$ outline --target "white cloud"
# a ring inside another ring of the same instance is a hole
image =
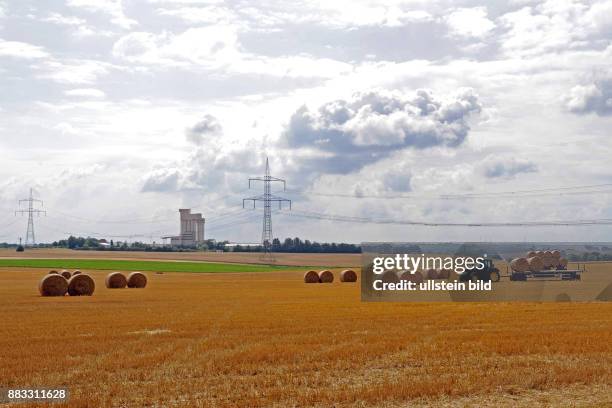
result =
[[[584,85],[577,85],[571,89],[569,93],[565,98],[566,102],[566,106],[571,112],[579,114],[594,113],[601,116],[612,115],[612,75],[608,75],[597,79],[593,83]]]
[[[561,52],[567,50],[584,48],[588,46],[609,45],[609,36],[612,31],[612,1],[608,0],[590,2],[548,0],[536,5],[524,7],[519,10],[505,14],[499,18],[502,25],[508,29],[507,33],[501,37],[502,46],[508,54],[525,56],[536,55],[548,52]]]
[[[451,34],[462,37],[467,37],[482,38],[489,34],[495,27],[495,23],[488,18],[486,7],[476,7],[472,8],[460,8],[453,11],[447,16],[445,18],[446,23],[448,24]]]
[[[158,35],[144,32],[133,32],[119,39],[113,46],[113,56],[130,62],[168,66],[190,66],[197,69],[211,69],[222,70],[226,73],[272,75],[282,77],[332,77],[352,69],[352,65],[327,58],[314,58],[308,55],[299,55],[268,57],[252,54],[244,51],[238,41],[237,27],[231,26],[216,25],[206,27],[190,28],[180,34],[162,33]]]
[[[46,17],[41,20],[43,21],[61,25],[72,26],[78,26],[86,24],[86,20],[73,16],[65,16],[59,13],[53,12]]]
[[[83,97],[99,98],[103,98],[106,96],[104,92],[98,89],[92,88],[79,88],[77,89],[73,89],[65,91],[64,90],[64,94],[68,96]]]
[[[592,3],[582,18],[581,23],[586,25],[593,31],[597,33],[606,35],[612,33],[612,1],[608,0],[601,1]]]
[[[87,20],[74,16],[63,15],[56,12],[51,12],[48,16],[39,20],[60,26],[69,27],[75,35],[83,37],[95,35],[106,36],[112,36],[113,32],[106,30],[98,29],[93,26],[88,24]]]
[[[246,29],[260,30],[265,29],[272,29],[277,26],[296,24],[312,24],[341,29],[364,27],[398,27],[417,22],[429,22],[435,20],[434,16],[426,10],[402,1],[397,2],[381,1],[350,1],[342,0],[333,2],[323,1],[287,3],[280,1],[267,2],[265,7],[259,6],[255,3],[232,7],[226,3],[214,1],[209,2],[187,1],[161,1],[153,3],[162,3],[165,7],[158,8],[157,13],[161,15],[177,17],[189,23],[220,23],[238,25]]]
[[[113,55],[128,61],[134,62],[169,65],[199,64],[206,67],[219,67],[231,62],[239,57],[239,52],[237,48],[237,35],[234,28],[227,26],[209,26],[211,27],[191,28],[177,35],[164,32],[158,35],[144,32],[133,32],[119,39],[113,46]]]
[[[0,57],[9,57],[27,59],[38,59],[50,57],[43,47],[38,46],[23,42],[15,41],[7,41],[0,38]]]
[[[535,162],[522,158],[512,157],[500,155],[496,155],[492,156],[488,156],[481,164],[481,170],[484,176],[488,178],[503,178],[510,179],[515,177],[522,173],[533,173],[539,171]]]
[[[206,114],[201,120],[191,127],[186,131],[186,136],[188,141],[196,145],[202,145],[209,140],[206,140],[211,137],[217,137],[222,132],[222,128],[216,117],[209,114]]]
[[[128,18],[123,11],[123,5],[121,0],[105,0],[101,1],[97,0],[67,0],[67,5],[78,8],[81,8],[93,12],[100,12],[105,13],[111,16],[111,22],[120,27],[125,29],[129,29],[133,26],[138,24],[135,20]]]
[[[155,170],[154,170],[145,176],[142,189],[143,192],[176,192],[179,188],[179,184],[181,176],[180,172],[174,168],[160,168]]]
[[[237,21],[240,17],[233,11],[226,7],[222,7],[215,5],[210,6],[196,7],[182,7],[169,9],[167,8],[160,8],[155,11],[160,15],[175,17],[191,23],[219,23],[230,24]]]
[[[34,66],[41,72],[37,75],[41,78],[51,79],[56,82],[66,84],[91,84],[96,82],[99,77],[108,74],[114,66],[106,62],[94,60],[48,60],[40,65]]]

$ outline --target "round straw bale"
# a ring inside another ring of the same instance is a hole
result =
[[[356,282],[357,280],[357,275],[354,270],[349,269],[341,271],[340,280],[342,282]]]
[[[532,257],[527,259],[528,267],[525,271],[520,271],[522,272],[529,271],[534,272],[542,270],[544,267],[544,265],[541,257],[535,256],[537,257]]]
[[[542,256],[544,255],[544,251],[538,250],[540,251],[536,251],[536,256]]]
[[[397,283],[399,282],[399,278],[397,272],[393,270],[386,270],[381,276],[381,280],[385,283]]]
[[[56,273],[46,275],[39,283],[38,288],[41,296],[64,296],[68,289],[68,283],[65,278]]]
[[[127,286],[130,288],[145,288],[147,283],[147,279],[146,275],[140,272],[133,272],[128,275],[127,280]]]
[[[565,258],[560,258],[557,262],[557,269],[566,269],[568,264],[568,260]]]
[[[317,272],[313,270],[308,270],[304,275],[304,282],[307,283],[319,283],[319,276]]]
[[[95,287],[95,283],[93,279],[88,275],[84,274],[78,274],[75,276],[71,277],[68,283],[68,292],[70,296],[90,296],[94,293]]]
[[[451,270],[447,269],[437,269],[436,272],[437,275],[436,276],[437,279],[447,279],[449,278],[451,274]]]
[[[54,270],[50,270],[48,274],[59,274],[58,271]]]
[[[60,274],[67,280],[69,280],[71,278],[72,274],[67,270],[62,270]]]
[[[419,283],[423,282],[423,276],[420,271],[416,271],[413,273],[410,271],[405,271],[400,275],[399,279],[402,280],[412,282]]]
[[[529,266],[528,261],[526,258],[516,258],[512,260],[511,259],[510,265],[511,269],[516,272],[524,272],[528,270],[529,270]],[[531,257],[530,259],[537,258],[535,257]]]
[[[334,279],[334,276],[332,272],[328,270],[323,270],[319,272],[319,279],[321,283],[332,283]]]
[[[107,288],[125,288],[127,285],[127,280],[125,276],[121,273],[119,272],[114,272],[107,275],[107,276],[105,280],[105,284]]]
[[[527,254],[527,258],[528,258],[532,257],[537,256],[537,252],[535,251],[529,251]]]
[[[552,255],[555,259],[559,259],[561,256],[561,254],[559,250],[554,250],[550,253],[552,253]]]
[[[81,271],[79,270],[75,270],[72,274],[73,276],[79,274],[81,274]]]
[[[423,273],[424,278],[429,280],[430,279],[436,279],[437,275],[437,273],[436,269],[430,268],[428,269],[426,269]]]

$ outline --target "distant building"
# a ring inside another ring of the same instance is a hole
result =
[[[192,214],[190,209],[179,209],[180,217],[180,235],[176,236],[161,237],[164,239],[170,239],[170,245],[180,247],[194,247],[204,242],[204,238],[205,220],[201,213]]]

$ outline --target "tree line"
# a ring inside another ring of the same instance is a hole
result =
[[[51,244],[52,247],[65,248],[80,250],[133,251],[144,251],[165,252],[193,250],[197,250],[247,252],[258,252],[262,250],[262,246],[240,245],[228,246],[229,241],[225,241],[207,240],[202,244],[197,247],[173,247],[166,245],[159,245],[140,242],[136,242],[116,241],[112,240],[108,241],[90,237],[79,237],[71,236],[66,239],[56,241]],[[361,247],[355,244],[341,243],[320,243],[316,241],[304,240],[297,238],[286,238],[282,242],[276,237],[272,242],[272,251],[284,253],[298,252],[303,253],[361,253]]]

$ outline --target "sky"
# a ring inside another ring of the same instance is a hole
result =
[[[366,223],[363,219],[469,223],[612,219],[612,187],[522,196],[496,193],[612,184],[612,1],[420,1],[414,0],[360,1],[86,0],[0,1],[0,241],[15,242],[26,234],[26,217],[13,213],[32,188],[47,214],[35,218],[36,240],[47,243],[70,234],[150,242],[178,232],[178,207],[202,212],[207,221],[206,238],[255,243],[261,238],[261,206],[243,208],[242,199],[263,193],[261,184],[248,185],[248,178],[262,176],[268,156],[272,174],[287,181],[286,192],[278,182],[274,193],[293,200],[292,207],[273,211],[273,235],[324,241],[360,242],[365,241],[612,241],[611,225],[547,227],[433,227]],[[359,222],[321,221],[321,215],[353,217]]]

